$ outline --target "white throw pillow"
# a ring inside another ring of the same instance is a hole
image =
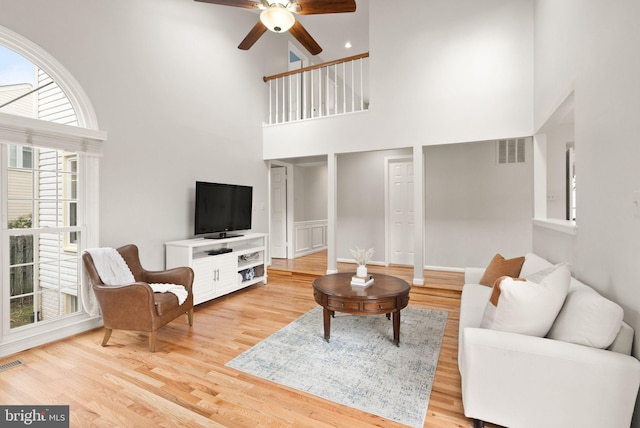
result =
[[[486,307],[480,327],[502,331],[542,337],[548,333],[563,304],[567,294],[571,277],[568,266],[563,263],[544,270],[526,279],[516,279],[508,277],[499,278],[494,285],[493,293]]]
[[[571,287],[563,306],[548,334],[549,338],[602,349],[609,347],[616,337],[621,328],[623,317],[623,309],[617,304],[603,297],[594,290],[573,278]]]
[[[532,253],[526,253],[525,256],[525,260],[522,266],[519,276],[522,278],[526,278],[531,275],[550,267],[554,265],[543,258]]]

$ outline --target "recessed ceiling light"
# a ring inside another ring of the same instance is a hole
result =
[[[352,47],[352,44],[350,42],[346,42],[344,46],[346,47],[344,48],[348,48],[347,49]]]

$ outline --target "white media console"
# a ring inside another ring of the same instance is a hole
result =
[[[166,269],[182,266],[190,266],[195,273],[193,286],[194,304],[199,304],[259,282],[267,283],[266,259],[267,233],[252,233],[235,237],[218,239],[199,238],[165,243],[166,249]]]

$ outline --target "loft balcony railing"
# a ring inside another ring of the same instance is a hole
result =
[[[277,124],[338,115],[368,110],[369,53],[365,53],[345,58],[262,78],[268,84],[269,100],[268,124]]]

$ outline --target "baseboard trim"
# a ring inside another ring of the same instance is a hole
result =
[[[464,268],[452,267],[439,266],[425,265],[424,268],[426,270],[435,270],[439,271],[456,272],[461,273],[465,271],[465,269]]]

